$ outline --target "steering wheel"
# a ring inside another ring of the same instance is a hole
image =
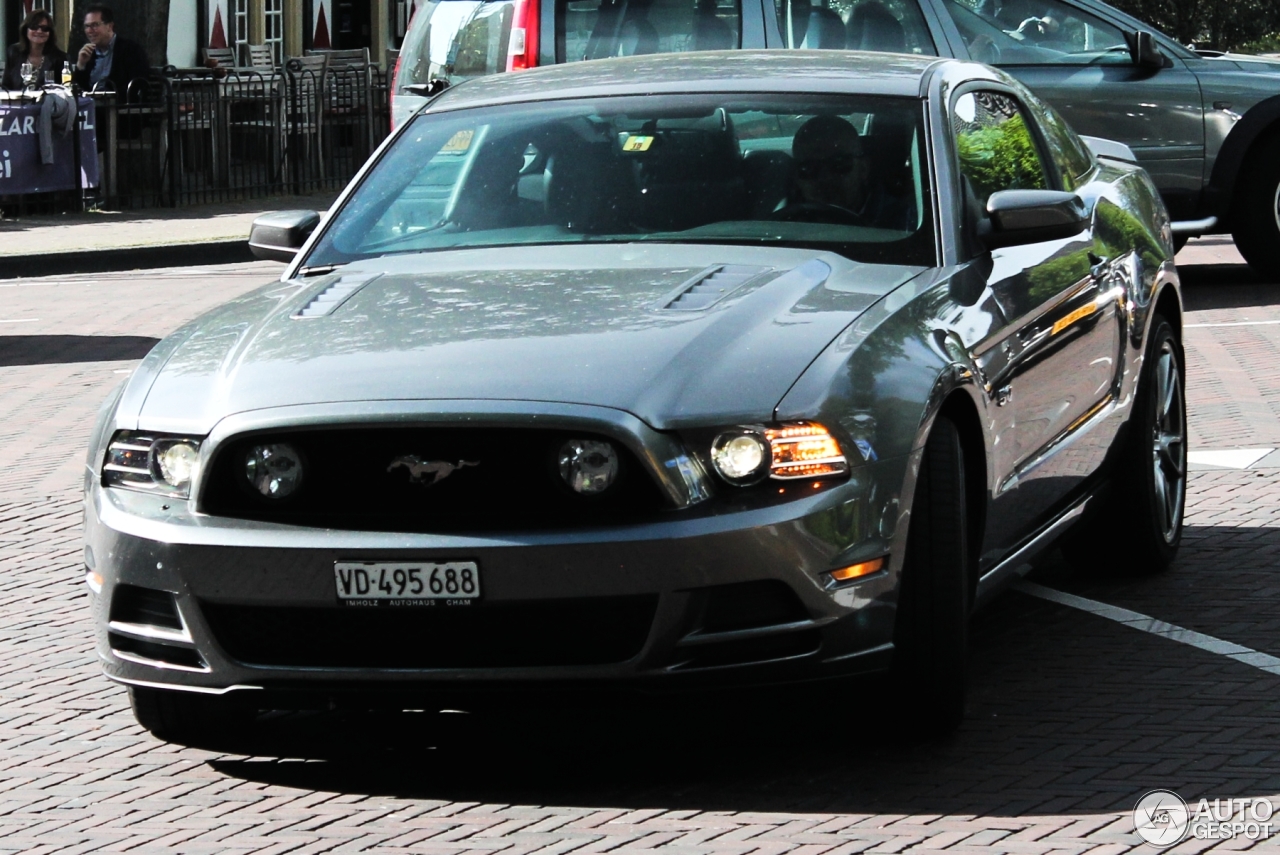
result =
[[[786,222],[811,222],[863,226],[867,225],[865,219],[859,214],[847,208],[834,204],[814,202],[798,202],[789,204],[772,214],[770,219]]]
[[[1001,59],[1001,50],[998,44],[988,35],[980,34],[967,44],[971,61],[984,63],[990,65],[998,64]]]

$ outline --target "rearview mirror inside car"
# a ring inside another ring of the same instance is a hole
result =
[[[1078,234],[1086,228],[1089,222],[1088,209],[1079,197],[1069,192],[1042,190],[1004,190],[992,194],[987,201],[986,209],[991,229],[982,236],[983,243],[990,249],[1065,238]]]
[[[1144,31],[1125,32],[1125,38],[1129,48],[1131,59],[1134,65],[1145,68],[1163,68],[1169,65],[1170,61],[1160,50],[1151,32]]]
[[[264,214],[253,221],[249,238],[249,247],[255,258],[290,262],[322,219],[320,213],[313,210],[289,210]]]

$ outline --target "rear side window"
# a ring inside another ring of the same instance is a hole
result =
[[[876,51],[925,55],[938,55],[917,0],[774,0],[779,29],[788,48]]]
[[[405,37],[400,56],[399,88],[440,78],[453,82],[506,70],[515,6],[514,0],[494,0],[487,2],[472,0],[438,0],[420,6]]]
[[[612,57],[705,50],[737,49],[741,44],[741,13],[739,0],[556,0],[556,56],[559,63]]]

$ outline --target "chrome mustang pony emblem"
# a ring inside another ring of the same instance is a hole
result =
[[[399,467],[403,467],[408,470],[411,482],[423,484],[429,486],[439,482],[450,476],[453,472],[461,468],[478,466],[480,462],[460,460],[456,464],[446,461],[424,461],[413,455],[406,455],[394,459],[387,468],[388,473]]]

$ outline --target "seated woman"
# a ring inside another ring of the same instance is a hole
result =
[[[44,9],[35,9],[26,16],[19,30],[19,43],[10,46],[7,55],[3,79],[0,85],[7,90],[20,90],[24,88],[20,67],[25,63],[31,63],[37,71],[35,85],[37,89],[48,83],[61,83],[61,72],[67,56],[55,43],[53,18]]]

